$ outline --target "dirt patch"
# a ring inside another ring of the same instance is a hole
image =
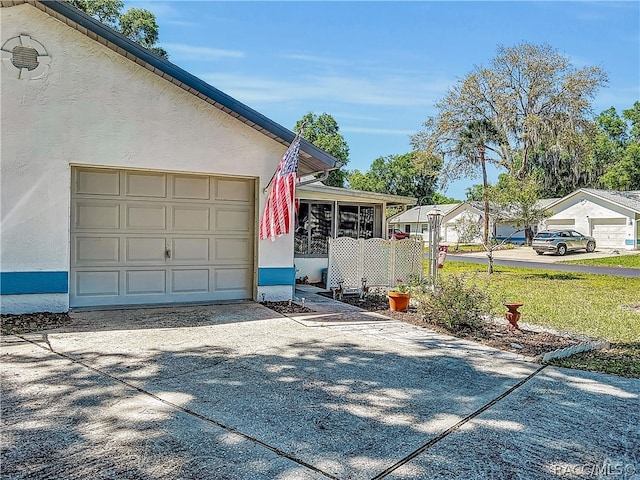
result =
[[[312,313],[315,312],[307,307],[304,307],[293,302],[284,301],[274,302],[266,301],[261,303],[268,308],[277,312],[284,315],[292,314],[307,313]]]
[[[71,322],[71,319],[67,313],[40,312],[31,314],[20,314],[16,315],[10,314],[6,314],[0,315],[1,326],[0,330],[2,335],[6,335],[19,334],[37,331],[53,329],[63,326]]]

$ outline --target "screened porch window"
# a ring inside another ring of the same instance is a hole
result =
[[[338,206],[338,237],[362,238],[367,239],[374,237],[374,226],[375,210],[373,206],[345,205]]]
[[[332,215],[332,204],[327,204],[317,203],[301,202],[299,206],[299,211],[297,217],[297,222],[294,239],[294,244],[295,254],[304,255],[328,255],[328,242],[331,235]]]

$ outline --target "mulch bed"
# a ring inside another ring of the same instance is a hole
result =
[[[67,313],[40,312],[31,314],[4,314],[0,315],[1,326],[0,331],[2,335],[6,335],[21,334],[36,331],[47,330],[57,328],[65,325],[71,322],[71,319]]]
[[[388,299],[379,295],[370,295],[363,299],[356,295],[345,295],[341,301],[369,311],[375,312],[400,321],[446,334],[473,341],[496,348],[520,354],[526,356],[535,357],[551,351],[568,347],[581,342],[568,336],[558,335],[546,332],[536,332],[527,330],[515,331],[511,330],[505,325],[487,322],[478,330],[465,329],[453,332],[441,326],[426,322],[414,307],[410,307],[407,312],[390,311]],[[265,302],[264,305],[284,315],[290,314],[312,312],[308,308],[288,302]],[[331,293],[325,295],[331,297]]]
[[[304,307],[293,302],[283,301],[276,302],[270,301],[266,301],[261,303],[268,308],[277,312],[284,315],[292,314],[307,313],[312,313],[315,312],[307,307]]]

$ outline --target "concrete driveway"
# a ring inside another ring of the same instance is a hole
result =
[[[283,317],[255,303],[159,309],[74,313],[75,323],[60,330],[2,339],[2,478],[261,479],[478,478],[540,479],[549,478],[596,478],[609,472],[616,479],[640,478],[640,380],[541,366],[511,354],[407,325],[309,294],[305,301],[319,313],[292,318]]]

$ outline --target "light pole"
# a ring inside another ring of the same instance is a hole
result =
[[[440,226],[442,218],[442,212],[437,207],[433,207],[427,214],[429,229],[429,261],[428,274],[433,278],[434,284],[437,274],[437,268],[439,249]]]

